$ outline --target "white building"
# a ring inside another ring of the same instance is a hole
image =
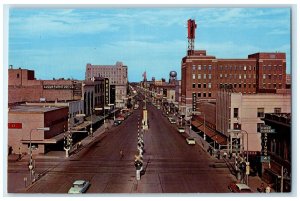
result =
[[[265,93],[251,94],[233,93],[225,90],[223,91],[219,91],[217,95],[216,122],[216,130],[224,134],[228,137],[229,141],[229,148],[232,152],[232,144],[237,138],[239,142],[242,146],[244,144],[246,151],[247,137],[246,132],[248,133],[248,140],[249,138],[248,148],[250,152],[255,151],[261,151],[261,135],[259,131],[260,127],[264,123],[261,119],[265,113],[291,113],[291,95],[289,91],[285,90],[284,93]],[[228,129],[240,129],[245,131],[238,135],[233,133],[228,133]],[[246,133],[243,137],[242,133]]]
[[[128,74],[128,69],[126,65],[125,64],[124,66],[122,62],[116,62],[116,64],[114,65],[97,65],[87,64],[86,67],[86,74],[85,76],[86,80],[91,80],[91,78],[95,77],[99,77],[108,78],[109,80],[109,84],[112,85],[110,86],[115,85],[115,98],[116,107],[124,107],[126,103],[127,94]],[[114,98],[111,97],[112,101]]]

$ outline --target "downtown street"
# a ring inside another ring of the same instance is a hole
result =
[[[134,165],[134,157],[136,153],[137,143],[138,122],[140,122],[142,117],[142,105],[120,125],[112,127],[101,135],[97,135],[100,129],[96,131],[94,137],[87,137],[92,141],[83,147],[80,151],[65,159],[64,152],[58,157],[44,157],[36,159],[36,172],[41,173],[41,177],[31,185],[24,188],[24,177],[29,175],[27,160],[23,159],[17,162],[8,162],[8,192],[29,193],[67,193],[72,185],[73,181],[81,179],[88,180],[91,184],[86,193],[217,193],[228,193],[228,184],[234,179],[227,168],[215,168],[213,165],[217,159],[213,158],[198,145],[191,145],[187,144],[185,138],[188,137],[178,133],[176,124],[170,124],[167,118],[162,115],[162,112],[152,105],[147,103],[149,128],[144,134],[145,151],[144,156],[144,167],[145,173],[141,176],[141,180],[136,181],[136,171]],[[120,150],[123,151],[124,157],[120,157]]]

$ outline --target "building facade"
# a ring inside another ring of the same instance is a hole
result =
[[[191,112],[193,95],[194,93],[198,101],[216,99],[218,89],[222,86],[231,85],[235,91],[244,94],[255,94],[261,92],[273,92],[277,89],[285,89],[286,85],[286,62],[285,53],[257,53],[249,55],[247,59],[219,59],[214,56],[207,56],[205,50],[196,50],[191,54],[186,56],[182,59],[181,66],[181,72],[182,76],[181,85],[181,105],[183,113]]]
[[[94,77],[102,77],[107,78],[109,79],[109,83],[112,87],[114,84],[115,94],[115,103],[118,108],[125,107],[127,95],[128,75],[128,69],[126,65],[125,65],[121,62],[116,62],[116,64],[114,65],[97,65],[87,64],[86,67],[86,77],[85,75],[86,80],[90,80]]]
[[[8,71],[8,103],[11,104],[23,102],[56,101],[61,101],[80,100],[82,95],[82,81],[74,80],[66,80],[62,79],[54,80],[36,80],[35,76],[34,71],[26,69],[15,69],[11,66]]]
[[[29,153],[29,147],[30,141],[33,148],[33,154],[38,154],[47,152],[49,146],[55,144],[63,139],[63,134],[61,135],[68,127],[68,108],[66,107],[36,106],[20,105],[9,108],[8,117],[8,146],[10,146],[12,150],[12,153],[18,154],[25,153]],[[48,131],[35,130],[38,128],[43,128],[48,127],[51,129]]]
[[[275,94],[267,93],[248,94],[238,93],[233,93],[227,90],[221,90],[217,93],[216,106],[216,130],[221,133],[225,135],[229,139],[228,146],[229,152],[233,152],[233,141],[239,142],[241,146],[238,147],[244,148],[247,143],[247,137],[248,139],[248,152],[261,152],[261,138],[260,127],[265,123],[260,119],[267,113],[291,113],[291,93],[273,93]],[[239,130],[243,130],[247,132],[248,137],[243,135],[237,135],[227,131],[230,129]]]

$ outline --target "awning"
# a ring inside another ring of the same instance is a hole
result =
[[[192,124],[193,126],[198,128],[200,126],[204,123],[202,121],[202,123],[196,120],[192,120]]]
[[[91,122],[91,119],[93,123],[94,124],[102,120],[103,120],[103,116],[92,115],[92,118],[91,117],[91,116],[89,116],[85,119],[90,122]]]
[[[222,135],[223,134],[219,134],[217,131],[213,130],[210,128],[206,126],[205,127],[205,132],[204,130],[204,126],[203,124],[197,127],[197,128],[203,132],[214,141],[217,143],[221,145],[226,145],[227,143],[227,137]]]

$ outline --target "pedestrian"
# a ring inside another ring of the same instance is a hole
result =
[[[264,183],[261,183],[260,187],[257,188],[258,192],[265,192],[265,190]]]
[[[271,192],[271,188],[268,184],[265,190],[266,193],[270,193]]]
[[[121,160],[124,156],[123,152],[124,151],[120,150],[120,158]]]

